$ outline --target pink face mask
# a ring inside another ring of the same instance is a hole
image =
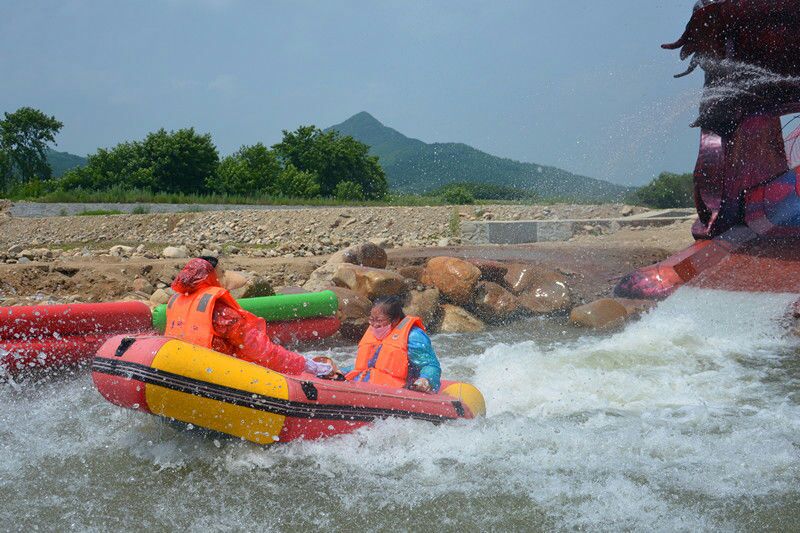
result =
[[[392,328],[391,324],[388,324],[379,328],[372,327],[373,333],[377,339],[382,340],[388,335]]]

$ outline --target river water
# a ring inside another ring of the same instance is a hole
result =
[[[187,428],[106,403],[94,390],[87,369],[36,383],[0,384],[0,528],[11,530],[48,529],[107,530],[111,529],[282,530],[296,527],[341,530],[465,530],[708,530],[797,529],[800,521],[800,369],[797,340],[787,334],[781,319],[794,296],[719,292],[684,288],[642,319],[615,333],[585,336],[566,326],[563,318],[533,320],[487,334],[433,336],[447,377],[474,382],[485,394],[489,412],[485,419],[433,426],[419,421],[387,420],[349,435],[319,441],[290,443],[267,448]],[[347,349],[325,350],[342,360]]]

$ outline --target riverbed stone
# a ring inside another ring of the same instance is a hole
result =
[[[516,297],[511,293],[498,284],[490,281],[481,281],[476,286],[473,301],[473,306],[478,316],[487,321],[492,322],[501,322],[507,319],[519,309],[519,304]]]
[[[408,285],[403,277],[396,273],[386,270],[359,266],[347,263],[339,264],[332,280],[338,286],[344,286],[371,300],[382,296],[397,295],[402,294],[408,291]]]
[[[348,247],[333,254],[328,261],[330,263],[347,263],[362,266],[381,269],[385,269],[388,263],[388,258],[384,249],[378,245],[372,242],[366,242],[361,244]]]
[[[614,327],[623,324],[628,315],[628,313],[624,305],[612,298],[604,298],[576,307],[570,312],[570,319],[572,323],[579,326],[597,329],[605,329]]]
[[[442,304],[443,317],[440,329],[441,333],[472,333],[484,331],[486,328],[483,322],[461,307],[449,304]]]
[[[372,306],[372,302],[367,298],[352,290],[344,287],[332,287],[330,290],[336,293],[338,301],[337,317],[340,321],[340,335],[347,340],[356,341],[360,340],[369,326],[368,319]]]
[[[161,253],[162,257],[170,259],[174,259],[185,258],[189,257],[188,249],[184,246],[168,246],[163,249]]]
[[[339,267],[339,263],[327,263],[315,269],[310,275],[309,279],[301,286],[308,291],[315,292],[327,289],[334,285],[333,278]]]
[[[150,297],[150,302],[155,305],[159,305],[167,303],[170,297],[169,293],[164,289],[156,289]]]
[[[404,306],[403,310],[406,315],[416,316],[420,317],[428,332],[435,332],[438,328],[441,322],[442,314],[440,303],[440,292],[436,287],[423,290],[416,290],[410,291],[407,304]]]
[[[429,259],[421,278],[421,283],[438,288],[446,299],[457,304],[466,304],[470,302],[475,286],[480,278],[481,272],[477,267],[470,263],[453,257],[441,256]]]
[[[477,259],[472,259],[468,261],[476,266],[481,272],[481,280],[494,282],[500,284],[504,284],[504,277],[508,271],[508,266],[504,263],[497,261]]]

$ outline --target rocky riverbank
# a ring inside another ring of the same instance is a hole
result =
[[[622,229],[618,231],[578,235],[569,242],[516,246],[459,246],[458,228],[461,220],[490,219],[498,220],[620,217],[640,212],[641,208],[618,205],[589,206],[564,204],[551,206],[323,208],[259,212],[248,211],[234,212],[58,217],[35,219],[0,218],[0,273],[0,305],[139,299],[155,305],[169,298],[168,285],[187,257],[200,254],[222,255],[230,273],[229,283],[237,296],[258,294],[270,287],[278,291],[315,290],[334,285],[343,303],[340,313],[350,337],[358,336],[369,300],[386,292],[407,294],[410,310],[427,317],[433,331],[464,331],[536,314],[563,313],[608,294],[617,276],[660,259],[691,242],[686,223],[658,229]]]

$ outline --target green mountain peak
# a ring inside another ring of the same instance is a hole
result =
[[[408,137],[396,130],[383,124],[368,112],[361,111],[341,123],[327,128],[350,136],[370,147],[370,153],[379,157],[379,161],[386,173],[391,189],[401,192],[425,192],[455,182],[469,182],[511,187],[534,192],[542,198],[562,198],[583,201],[619,201],[630,189],[626,187],[584,176],[577,175],[555,167],[531,163],[525,163],[489,154],[462,143],[428,143]]]

